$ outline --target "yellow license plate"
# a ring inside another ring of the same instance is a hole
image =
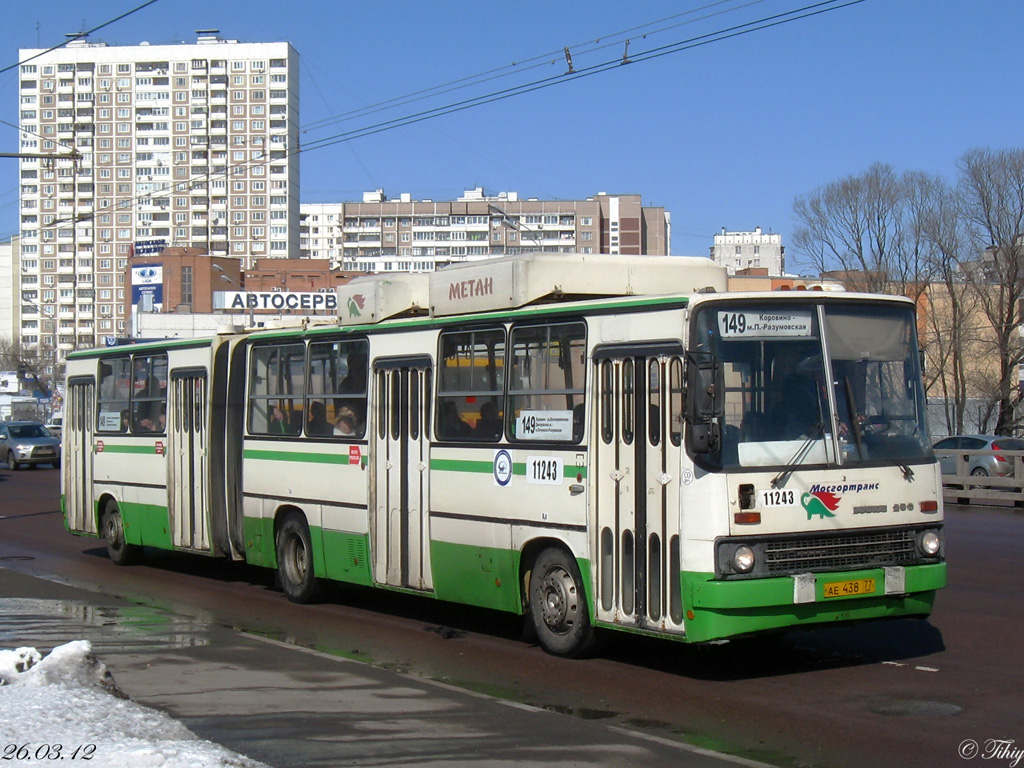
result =
[[[828,583],[824,584],[824,598],[834,598],[851,597],[875,593],[875,579],[871,578],[862,579]]]

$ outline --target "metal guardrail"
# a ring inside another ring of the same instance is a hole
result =
[[[955,459],[955,474],[942,473],[943,492],[945,500],[959,504],[999,502],[1012,502],[1014,507],[1024,508],[1024,451],[990,450],[972,450],[960,449],[956,451],[936,451],[936,458],[951,457]],[[993,475],[983,476],[970,474],[970,466],[975,456],[993,456],[997,453],[1013,465],[1012,473],[1002,476]]]

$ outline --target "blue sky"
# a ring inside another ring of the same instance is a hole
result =
[[[1024,4],[1018,0],[868,0],[850,7],[627,66],[446,116],[302,153],[301,201],[320,202],[360,199],[362,191],[381,187],[392,197],[407,191],[415,198],[450,199],[477,185],[490,192],[514,190],[524,197],[579,199],[601,192],[642,194],[645,204],[665,206],[673,217],[673,253],[704,256],[720,227],[779,231],[790,242],[793,199],[842,176],[861,172],[875,162],[953,177],[957,158],[969,148],[1022,146],[1021,58],[1016,34],[1024,25]],[[565,72],[562,48],[569,45],[576,71],[621,57],[627,35],[630,55],[808,5],[812,0],[695,0],[627,3],[602,0],[551,2],[308,2],[162,0],[93,36],[110,44],[194,42],[194,29],[213,28],[239,42],[289,41],[300,54],[302,143],[307,144],[334,134]],[[143,1],[15,3],[4,2],[0,68],[17,61],[19,47],[54,46],[66,33],[99,25]],[[323,119],[492,70],[506,77],[317,129]],[[5,237],[17,229],[17,162],[0,158],[0,231]],[[0,119],[17,124],[17,83],[15,70],[0,74]],[[0,151],[17,151],[17,131],[0,124]]]

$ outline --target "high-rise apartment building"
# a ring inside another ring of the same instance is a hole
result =
[[[784,248],[780,233],[764,233],[760,227],[756,227],[753,232],[736,232],[728,231],[723,227],[721,233],[714,236],[714,243],[710,250],[710,257],[716,263],[726,267],[730,275],[746,269],[766,269],[769,276],[782,276],[785,272]]]
[[[661,207],[643,207],[640,195],[611,195],[600,193],[583,201],[522,199],[514,191],[490,197],[476,187],[454,201],[412,200],[408,194],[388,200],[381,189],[364,194],[363,201],[301,205],[300,224],[301,256],[328,260],[341,269],[371,272],[392,271],[431,271],[450,263],[536,251],[546,252],[668,255],[670,250],[670,215]]]
[[[240,43],[218,37],[215,30],[204,30],[194,44],[111,46],[76,38],[65,47],[32,59],[42,50],[21,50],[20,101],[21,153],[44,155],[20,159],[21,313],[22,340],[62,359],[70,349],[99,344],[104,338],[126,333],[124,271],[129,256],[171,246],[202,248],[214,255],[248,259],[298,256],[298,56],[288,43]]]

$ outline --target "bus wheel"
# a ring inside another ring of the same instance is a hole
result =
[[[574,658],[585,655],[593,643],[593,629],[590,623],[586,598],[578,566],[572,557],[562,549],[551,548],[543,551],[534,564],[530,575],[529,596],[529,607],[538,640],[543,648],[553,655]]]
[[[125,536],[123,522],[118,508],[115,503],[110,503],[104,511],[101,521],[101,531],[106,543],[106,547],[110,558],[115,564],[121,566],[133,564],[138,561],[141,553],[141,547],[127,543]]]
[[[317,580],[314,573],[311,540],[307,524],[301,516],[291,513],[284,521],[279,530],[276,539],[277,571],[281,588],[292,603],[307,603],[313,599],[317,591]]]

